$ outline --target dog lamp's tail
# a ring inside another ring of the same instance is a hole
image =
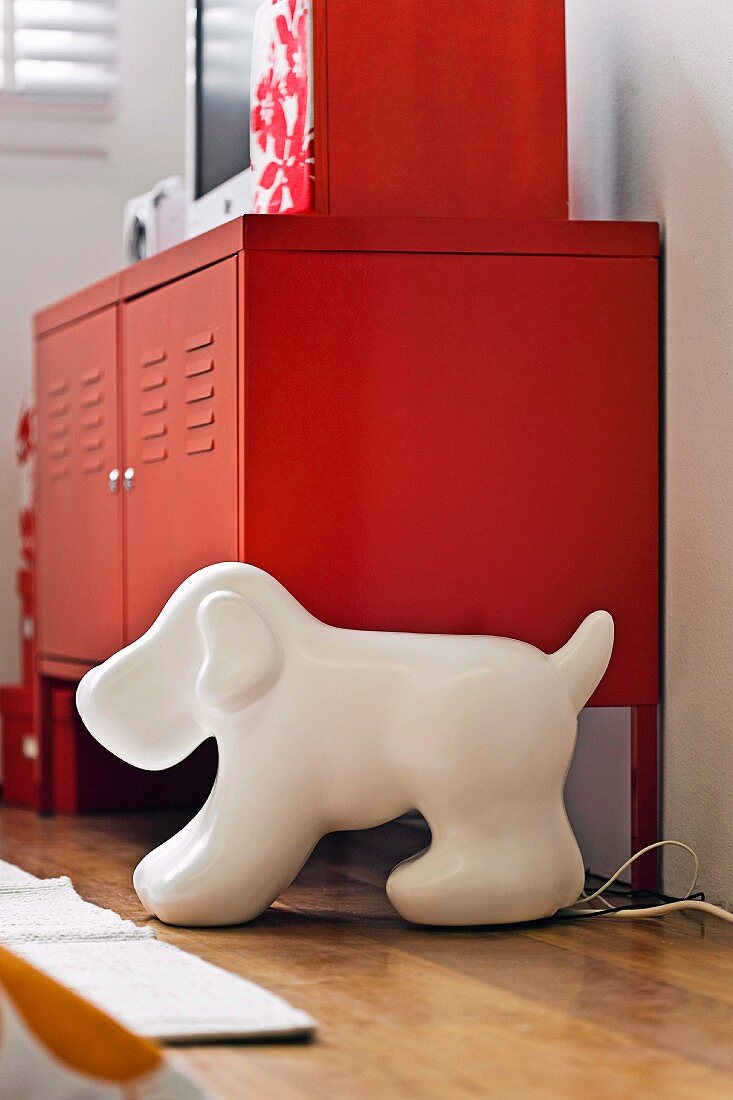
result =
[[[614,642],[614,623],[610,613],[603,611],[597,611],[586,618],[572,637],[560,650],[549,656],[549,660],[554,664],[565,683],[572,703],[576,713],[580,713],[600,682],[609,664]]]

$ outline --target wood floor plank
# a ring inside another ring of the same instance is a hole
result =
[[[425,843],[425,834],[399,824],[379,830],[327,838],[277,905],[250,925],[229,929],[174,930],[149,919],[159,937],[273,989],[316,1017],[322,1023],[316,1042],[186,1047],[174,1053],[224,1100],[255,1094],[285,1100],[384,1098],[388,1100],[472,1100],[476,1097],[581,1098],[587,1095],[698,1098],[733,1096],[733,928],[714,929],[707,918],[691,924],[678,916],[630,925],[603,921],[460,931],[419,929],[406,925],[391,909],[383,889],[389,869]],[[42,876],[69,874],[83,896],[140,922],[147,919],[131,887],[131,872],[139,857],[181,826],[181,815],[108,816],[43,820],[28,812],[4,809],[0,810],[0,856]]]
[[[615,962],[584,955],[582,948],[571,951],[538,941],[518,931],[508,940],[488,942],[479,933],[472,937],[458,933],[450,942],[441,934],[415,931],[400,938],[401,948],[425,962],[436,962],[460,974],[485,982],[498,997],[502,992],[521,998],[529,1015],[537,1006],[559,1013],[570,1022],[593,1024],[631,1042],[638,1042],[659,1053],[680,1056],[733,1076],[733,1009],[722,1000],[693,993],[666,981],[663,975],[640,974],[617,966]],[[568,930],[568,935],[581,933],[579,929]]]
[[[573,930],[555,925],[533,928],[524,933],[528,937],[612,966],[625,974],[642,977],[673,986],[677,989],[703,998],[707,998],[733,1009],[733,952],[731,948],[732,933],[727,934],[727,941],[710,936],[711,922],[709,918],[681,914],[670,919],[615,924],[612,937],[605,928],[586,926],[584,937],[580,941]],[[691,935],[686,925],[696,925],[702,935]]]

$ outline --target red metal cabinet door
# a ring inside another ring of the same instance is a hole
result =
[[[111,307],[39,339],[36,348],[39,452],[38,477],[38,543],[39,653],[93,664],[106,658],[122,644],[122,587],[120,533],[120,496],[110,492],[108,476],[118,463],[117,307]]]
[[[229,259],[129,302],[124,307],[124,392],[125,396],[124,463],[135,471],[130,492],[125,491],[125,546],[127,637],[131,640],[148,628],[178,584],[197,569],[217,561],[237,559],[237,260]]]
[[[247,291],[248,358],[246,376],[246,559],[276,575],[311,612],[336,625],[376,629],[507,634],[552,650],[563,644],[588,612],[606,607],[617,620],[617,644],[611,667],[593,701],[598,706],[657,702],[658,602],[657,262],[646,258],[262,252],[250,255]]]

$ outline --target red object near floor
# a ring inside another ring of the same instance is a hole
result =
[[[0,690],[0,710],[3,781],[2,790],[4,802],[10,805],[31,806],[36,805],[36,773],[38,749],[37,733],[34,724],[34,693],[31,687],[5,687]]]
[[[55,812],[70,814],[91,811],[104,811],[187,808],[202,805],[212,786],[216,772],[217,756],[214,741],[206,742],[185,762],[165,772],[144,772],[125,763],[107,751],[94,740],[83,725],[74,705],[74,688],[57,687],[53,694],[53,791]]]
[[[20,569],[17,575],[17,589],[20,600],[21,665],[22,685],[32,689],[35,673],[36,637],[35,594],[35,574],[33,570],[27,569]]]
[[[214,741],[207,742],[189,759],[171,770],[161,773],[143,772],[124,763],[101,747],[84,728],[74,705],[75,687],[56,685],[52,691],[50,708],[53,749],[53,799],[55,812],[71,814],[88,811],[103,811],[190,808],[201,805],[211,789],[216,774],[217,756]],[[16,806],[36,806],[38,741],[35,724],[36,702],[34,690],[24,687],[0,688],[0,721],[2,730],[3,802]]]

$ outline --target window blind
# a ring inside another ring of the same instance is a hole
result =
[[[2,7],[2,60],[0,70],[0,87],[5,91],[23,94],[63,98],[105,98],[114,91],[117,83],[117,50],[118,16],[117,0],[0,0]]]

